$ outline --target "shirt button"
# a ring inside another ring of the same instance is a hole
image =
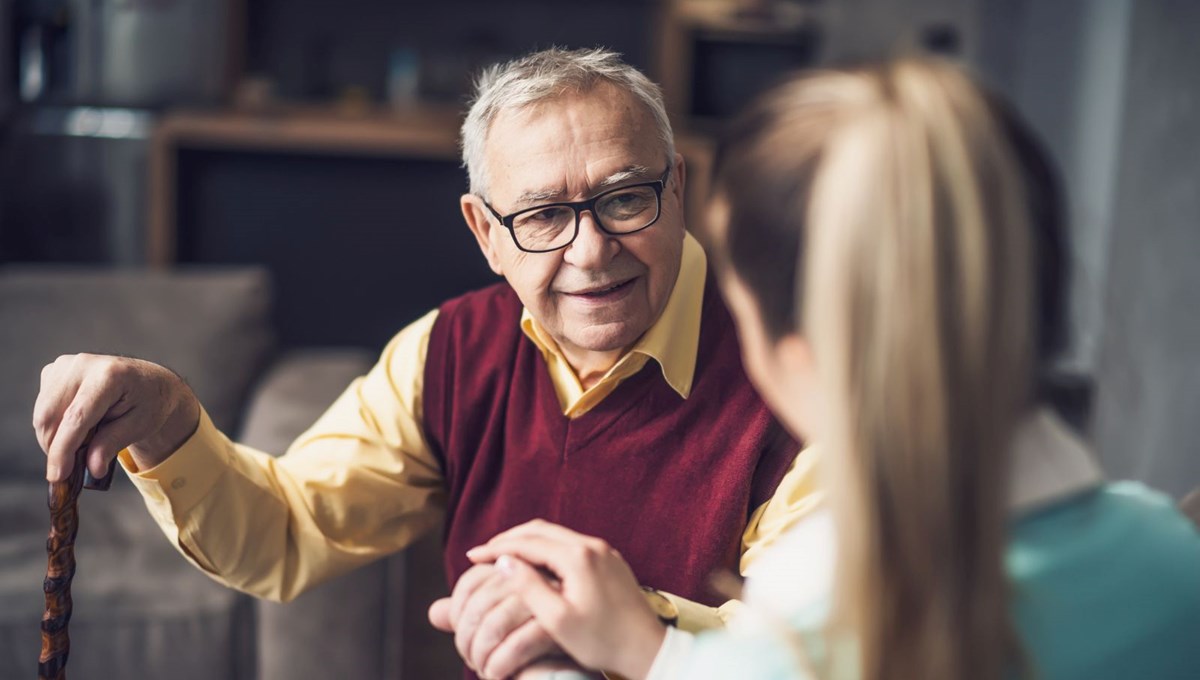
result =
[[[175,478],[171,483],[171,488],[174,490],[179,490],[185,487],[186,483],[186,479],[181,477],[179,478]]]

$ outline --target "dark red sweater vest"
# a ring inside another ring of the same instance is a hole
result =
[[[712,605],[724,600],[709,589],[709,575],[720,568],[737,572],[742,537],[752,510],[770,498],[799,448],[768,411],[744,375],[733,323],[710,280],[705,288],[695,381],[686,401],[667,384],[653,359],[587,413],[575,419],[564,417],[542,354],[520,329],[521,302],[505,282],[453,299],[442,306],[431,333],[424,378],[424,421],[429,443],[440,461],[448,491],[444,560],[451,585],[470,565],[464,551],[517,524],[539,517],[606,540],[622,553],[641,583]]]

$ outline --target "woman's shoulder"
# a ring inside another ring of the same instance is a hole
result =
[[[1109,483],[1020,518],[1015,522],[1009,557],[1019,557],[1024,554],[1055,553],[1062,552],[1065,559],[1086,557],[1094,551],[1109,552],[1115,545],[1136,546],[1150,552],[1127,557],[1140,560],[1153,559],[1165,552],[1177,554],[1183,558],[1200,559],[1200,530],[1178,510],[1170,497],[1136,482],[1121,481]]]
[[[1107,484],[1021,518],[1014,524],[1007,558],[1009,571],[1016,582],[1063,578],[1076,571],[1100,572],[1137,580],[1177,578],[1200,595],[1200,530],[1178,510],[1170,498],[1137,482],[1124,481]]]
[[[1013,612],[1021,634],[1045,677],[1074,677],[1086,670],[1100,673],[1091,677],[1158,677],[1174,677],[1183,667],[1194,670],[1199,662],[1193,641],[1200,638],[1200,534],[1192,523],[1177,510],[1170,498],[1133,481],[1108,484],[1019,519],[1014,526],[1006,561],[1013,585]]]

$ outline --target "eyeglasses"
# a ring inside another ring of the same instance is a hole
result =
[[[582,212],[590,211],[596,224],[604,233],[615,236],[629,235],[650,227],[659,219],[661,212],[661,197],[671,170],[669,165],[658,180],[609,189],[583,201],[551,203],[531,207],[503,216],[484,200],[484,205],[508,229],[518,249],[532,253],[550,252],[567,247],[577,238]]]

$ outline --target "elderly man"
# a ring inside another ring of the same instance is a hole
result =
[[[80,355],[62,357],[45,369],[33,421],[48,460],[48,479],[61,479],[91,430],[87,465],[97,475],[118,456],[168,537],[190,561],[222,583],[261,597],[287,601],[310,586],[406,546],[445,516],[445,565],[455,593],[429,612],[435,625],[456,632],[456,643],[471,669],[502,678],[555,649],[489,565],[471,567],[464,551],[519,523],[541,517],[607,540],[625,556],[663,616],[691,629],[720,624],[721,612],[707,582],[713,571],[741,569],[813,502],[805,472],[810,466],[760,401],[743,374],[733,325],[706,275],[705,255],[683,226],[684,170],[657,87],[610,52],[553,50],[531,55],[485,72],[461,134],[471,192],[461,198],[462,213],[489,264],[506,282],[454,299],[398,333],[369,374],[357,380],[280,459],[236,444],[216,430],[183,380],[160,366],[133,359]]]

